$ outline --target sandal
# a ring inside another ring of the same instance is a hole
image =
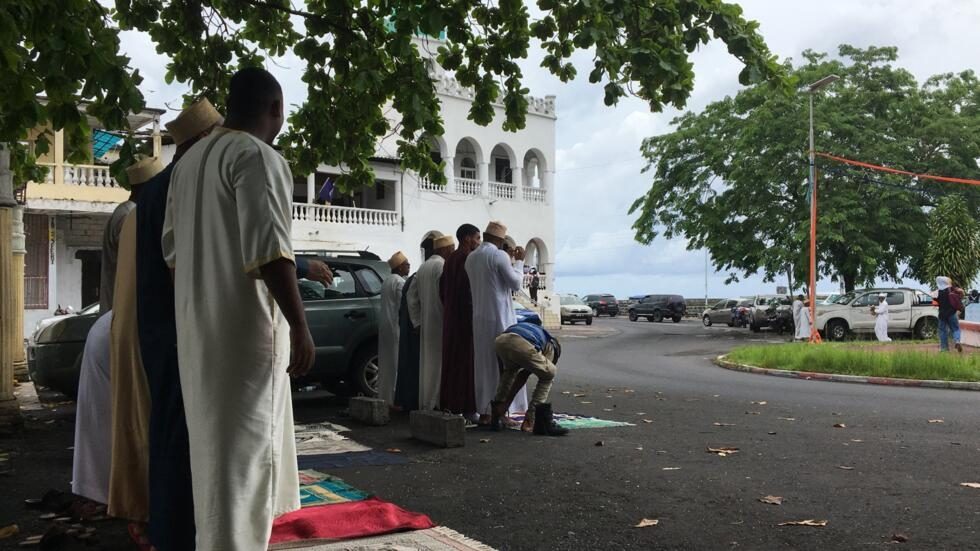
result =
[[[145,526],[140,523],[130,522],[127,527],[129,535],[134,544],[142,551],[154,551],[154,548],[145,533]]]

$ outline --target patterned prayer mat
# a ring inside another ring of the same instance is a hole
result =
[[[635,424],[625,422],[606,420],[588,416],[582,416],[570,414],[558,413],[553,414],[554,419],[558,425],[569,430],[593,428],[604,428],[630,426],[635,426]],[[517,414],[510,417],[519,422],[523,422],[524,418],[524,414]],[[520,430],[520,426],[515,426],[513,430]]]
[[[295,425],[294,429],[297,455],[302,456],[311,455],[334,454],[367,451],[371,449],[339,433],[350,432],[348,428],[330,423],[324,422],[304,425]]]
[[[341,503],[366,499],[370,494],[354,488],[338,478],[313,470],[302,470],[300,474],[300,502],[303,507]]]
[[[371,450],[346,453],[329,453],[313,455],[298,455],[298,469],[334,469],[367,466],[396,465],[409,463],[409,459],[399,454]]]
[[[269,549],[300,549],[312,551],[496,551],[495,549],[448,528],[440,526],[428,529],[403,532],[371,537],[327,543],[294,542],[274,545]]]

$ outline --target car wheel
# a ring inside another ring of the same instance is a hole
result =
[[[749,327],[752,332],[757,333],[761,331],[761,327],[753,322],[754,323],[751,323]]]
[[[651,319],[651,321],[658,322],[658,323],[663,321],[663,314],[660,310],[655,310],[653,315]]]
[[[845,339],[849,332],[848,324],[842,320],[833,320],[828,322],[826,332],[829,340],[834,341],[840,341]]]
[[[916,337],[922,340],[931,340],[937,337],[936,336],[938,331],[938,321],[936,318],[929,317],[923,318],[918,321],[914,329]]]
[[[702,319],[704,327],[709,327],[713,324],[709,316],[705,315]]]
[[[590,317],[586,319],[586,325],[591,326],[593,322],[593,318],[591,317]]]
[[[594,317],[599,317],[600,314],[599,313],[598,309],[593,308],[592,311]]]
[[[634,322],[638,321],[638,317],[636,313],[636,312],[632,310],[628,312],[628,317],[629,321]]]
[[[732,321],[728,321],[730,322],[727,322],[727,326],[730,327],[734,327],[735,325],[736,324]]]
[[[376,344],[372,344],[361,348],[354,356],[348,378],[348,385],[352,395],[361,395],[371,397],[377,397],[377,392],[379,371],[378,353]]]
[[[679,323],[682,321],[682,317],[680,316],[676,316],[672,318],[672,321],[675,323]]]
[[[609,316],[610,318],[614,318],[618,316],[618,312],[612,312],[614,313],[610,313]]]
[[[561,318],[561,322],[560,320],[561,325],[565,325],[567,321],[565,318]]]

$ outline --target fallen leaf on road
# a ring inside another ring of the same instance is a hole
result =
[[[760,415],[761,413],[762,412],[752,411],[746,411],[745,414],[748,415]]]
[[[607,388],[606,391],[609,392],[614,392],[618,390],[615,388]]]
[[[0,528],[0,539],[8,538],[18,534],[19,532],[19,528],[17,524],[13,524]]]
[[[978,489],[980,489],[980,483],[972,482],[962,482],[964,483],[960,483],[960,486]]]
[[[562,391],[561,394],[565,395],[569,395],[572,393],[569,391]]]
[[[584,393],[578,393],[574,394],[574,397],[584,397],[587,395]]]
[[[592,404],[592,402],[590,401],[582,401],[579,403],[584,404]]]
[[[791,421],[795,421],[796,419],[797,418],[789,417],[778,417],[779,420]]]
[[[861,439],[851,439],[851,442],[858,443],[862,443],[865,442]]]
[[[697,398],[689,398],[685,399],[686,402],[690,402],[699,401],[699,399]]]
[[[610,398],[610,399],[614,397],[611,395],[607,395],[604,397],[609,398]]]
[[[594,445],[597,447],[601,447],[604,446],[604,442],[600,440],[601,441],[597,441]]]
[[[908,541],[908,537],[906,535],[899,533],[895,533],[892,537],[891,541],[895,543],[904,543]]]
[[[637,412],[637,415],[643,416],[641,415],[645,415],[648,413],[642,412]]]
[[[838,469],[845,470],[854,470],[855,468],[850,466],[846,466],[840,465],[842,466],[838,466]]]
[[[846,425],[843,423],[837,423],[832,426],[835,428],[846,428]]]
[[[480,443],[489,443],[490,441],[490,439],[488,438],[483,438],[485,439],[480,439]]]
[[[658,519],[649,519],[643,518],[639,523],[634,526],[636,528],[643,528],[658,525],[659,521]]]
[[[643,419],[642,421],[645,423],[653,423],[653,421],[649,419]]]
[[[777,505],[781,505],[784,498],[780,496],[768,495],[758,499],[763,503]]]
[[[778,434],[774,431],[770,431],[766,434],[771,435],[775,435]]]
[[[827,526],[828,522],[827,520],[821,520],[808,519],[804,520],[796,521],[792,521],[784,522],[777,525],[779,526],[801,526],[822,527]]]
[[[944,423],[944,420],[942,419],[931,419],[927,421],[932,424],[943,423]]]
[[[844,415],[840,412],[832,412],[832,415],[835,416],[839,416]]]
[[[751,403],[755,405],[767,405],[767,401],[752,401]]]
[[[384,451],[391,453],[400,453],[403,451],[398,448],[389,448]]]
[[[737,426],[733,423],[729,423],[715,422],[714,421],[713,426],[724,427],[726,427]]]
[[[678,467],[665,467],[661,469],[664,471],[672,471],[679,470],[682,468]]]
[[[603,408],[603,411],[607,412],[611,412],[614,410],[611,408]]]
[[[634,448],[638,451],[642,451],[643,449],[643,447],[642,446]]]
[[[622,392],[626,393],[635,393],[635,390],[629,389],[627,389]]]
[[[717,455],[721,457],[725,457],[739,452],[739,448],[733,447],[726,447],[714,448],[708,447],[706,450],[707,453],[712,453]]]

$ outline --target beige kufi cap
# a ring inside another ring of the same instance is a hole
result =
[[[486,228],[485,233],[497,237],[501,239],[506,239],[507,235],[507,227],[498,221],[491,221]]]
[[[206,97],[202,98],[185,109],[172,121],[168,122],[165,126],[177,145],[181,144],[195,137],[214,126],[223,122],[223,118]]]
[[[392,270],[397,268],[408,261],[406,255],[400,251],[397,251],[388,261],[389,266]]]
[[[135,162],[126,169],[128,182],[130,187],[136,186],[144,183],[163,170],[163,166],[159,159],[152,157],[146,157]]]
[[[455,245],[455,241],[453,237],[449,235],[445,235],[435,239],[433,243],[433,250],[437,250],[446,247],[453,246]]]

